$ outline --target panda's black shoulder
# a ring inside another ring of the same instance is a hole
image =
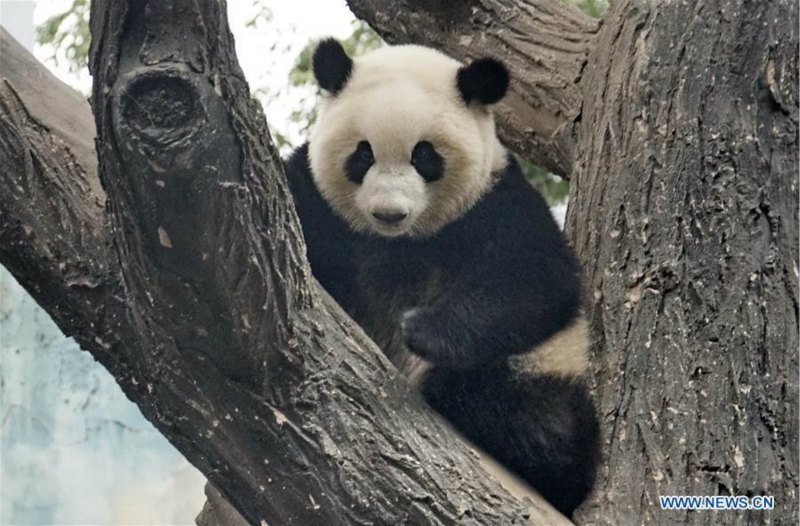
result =
[[[553,229],[558,232],[558,226],[553,218],[548,205],[543,197],[527,180],[518,162],[513,155],[508,153],[504,168],[495,174],[496,182],[492,189],[487,196],[484,205],[490,207],[502,206],[505,211],[504,215],[511,220],[517,219],[532,218],[540,219],[544,217],[549,219],[542,224],[548,230]]]
[[[504,290],[511,295],[522,294],[529,300],[546,301],[551,307],[552,329],[565,327],[578,315],[583,299],[583,290],[580,266],[564,234],[558,225],[542,195],[527,181],[515,159],[509,154],[505,167],[495,175],[496,183],[458,223],[464,238],[469,237],[497,267],[506,269],[504,274],[492,277],[498,290]],[[536,290],[538,296],[530,292]]]
[[[354,235],[344,221],[335,214],[321,195],[314,182],[308,155],[308,142],[295,149],[283,162],[286,175],[300,221],[307,249],[307,257],[314,275],[320,283],[346,310],[352,302],[355,292],[355,286],[351,280],[355,273],[354,250],[353,245]]]
[[[553,257],[564,260],[572,269],[577,268],[577,262],[572,256],[572,252],[545,199],[527,180],[514,156],[509,153],[504,167],[494,175],[496,181],[492,188],[473,208],[466,219],[477,225],[484,225],[484,230],[488,230],[485,225],[492,225],[491,236],[496,239],[525,240],[524,248],[535,249],[546,248]]]
[[[295,148],[289,156],[283,160],[284,168],[293,196],[300,196],[307,198],[322,199],[315,187],[309,161],[308,154],[309,147],[308,143],[304,143],[302,146]]]

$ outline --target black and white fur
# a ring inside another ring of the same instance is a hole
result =
[[[542,197],[526,182],[516,162],[498,142],[489,106],[504,97],[510,78],[504,65],[491,58],[479,59],[467,66],[429,48],[414,46],[386,47],[354,60],[332,39],[319,44],[313,59],[314,76],[327,94],[310,141],[293,153],[286,167],[307,244],[309,261],[316,278],[364,329],[401,371],[418,384],[428,402],[469,440],[533,486],[563,513],[570,515],[591,489],[599,457],[597,417],[582,376],[586,366],[587,332],[581,313],[580,268]]]

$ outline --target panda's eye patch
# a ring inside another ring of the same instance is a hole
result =
[[[374,163],[374,156],[370,145],[368,141],[362,140],[358,144],[355,150],[347,159],[345,163],[345,172],[348,179],[354,183],[361,184],[368,170]]]
[[[428,182],[434,181],[440,179],[443,175],[443,170],[444,166],[443,159],[436,151],[433,145],[428,141],[421,141],[416,144],[412,153],[411,163],[420,175]]]

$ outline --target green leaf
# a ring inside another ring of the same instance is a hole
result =
[[[37,29],[37,42],[42,45],[53,45],[53,53],[50,58],[58,65],[60,57],[66,60],[70,71],[75,72],[83,69],[87,66],[90,41],[89,18],[89,0],[73,0],[72,5],[67,9],[48,18]]]
[[[608,7],[609,5],[609,0],[567,0],[567,2],[576,6],[587,15],[594,18],[600,18]]]
[[[552,174],[528,161],[517,156],[517,158],[523,173],[530,184],[542,194],[550,207],[565,202],[569,192],[569,181]]]

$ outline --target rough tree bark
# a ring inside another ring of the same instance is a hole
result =
[[[593,499],[576,518],[591,524],[796,524],[798,472],[798,180],[797,3],[790,0],[702,0],[688,3],[616,0],[593,39],[576,39],[588,52],[570,78],[572,132],[560,136],[575,147],[543,152],[572,177],[566,228],[584,266],[587,282],[587,309],[592,322],[594,382],[603,421],[605,461]],[[354,10],[392,43],[412,42],[439,46],[462,58],[485,52],[514,63],[520,60],[518,42],[537,41],[550,33],[522,34],[514,28],[533,27],[538,21],[563,31],[563,23],[550,20],[550,2],[476,0],[467,6],[406,0],[398,11],[389,0],[347,0]],[[777,509],[770,512],[661,512],[658,495],[774,495]],[[527,91],[542,65],[535,53],[527,58],[532,66],[512,88]],[[516,94],[535,106],[534,95]]]
[[[32,62],[2,31],[2,79],[0,95],[0,160],[5,170],[0,181],[0,259],[64,329],[110,370],[126,393],[166,437],[211,480],[252,524],[545,524],[565,521],[542,501],[516,501],[485,472],[475,454],[425,406],[377,349],[310,277],[290,196],[263,118],[236,63],[223,3],[188,0],[181,2],[94,2],[92,26],[95,115],[99,130],[97,144],[112,222],[109,226],[90,160],[82,158],[92,131],[81,111],[86,106],[45,74],[21,74]],[[109,240],[112,265],[105,264]]]
[[[607,417],[604,473],[595,489],[598,496],[583,518],[590,523],[711,524],[797,524],[798,444],[798,181],[797,2],[706,0],[687,5],[671,2],[652,4],[628,0],[615,2],[604,23],[583,80],[585,94],[567,228],[584,265],[594,346],[595,381],[601,413]],[[658,495],[775,495],[776,510],[724,513],[661,512]]]

